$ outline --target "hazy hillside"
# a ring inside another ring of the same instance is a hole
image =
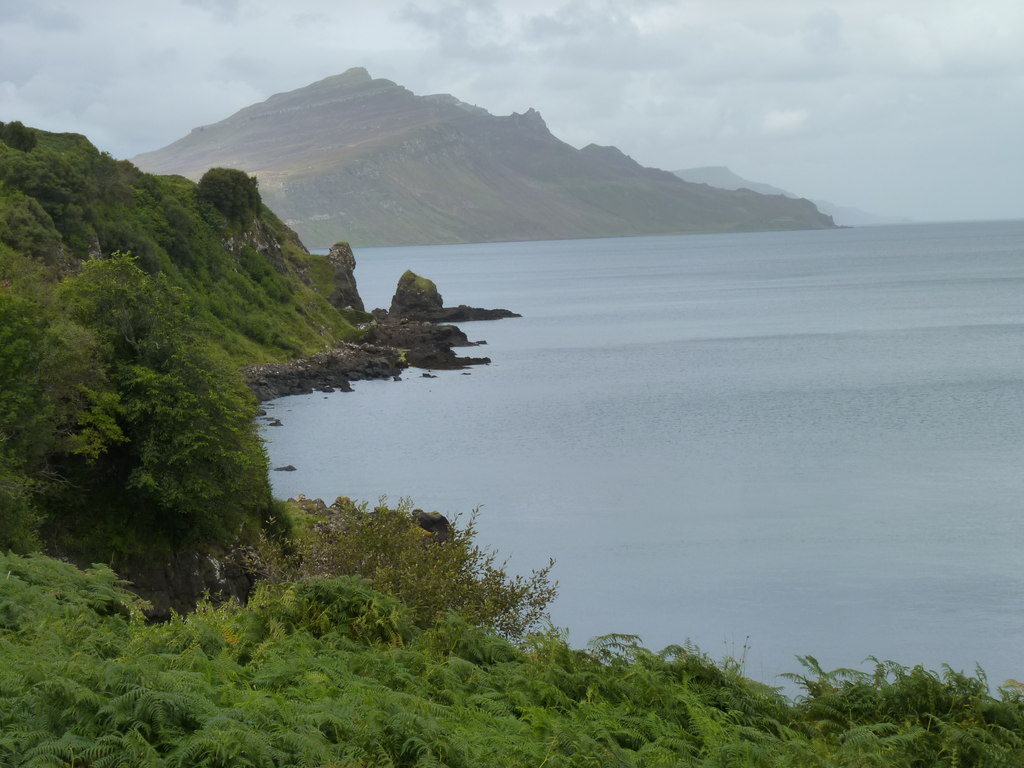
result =
[[[553,136],[537,111],[499,117],[447,95],[419,96],[388,80],[374,78],[358,68],[249,107],[216,124],[199,128],[167,147],[134,158],[139,167],[155,173],[179,173],[196,179],[211,165],[235,167],[257,175],[265,202],[297,231],[308,247],[322,248],[341,238],[360,245],[540,239],[674,233],[832,227],[832,221],[806,201],[766,197],[744,190],[731,191],[687,183],[668,172],[643,167],[613,147],[588,146],[579,151]]]
[[[750,181],[732,172],[729,168],[722,166],[706,166],[675,171],[674,174],[683,180],[728,190],[749,189],[765,195],[781,195],[796,199],[798,195],[768,184]],[[855,207],[838,205],[825,200],[813,199],[813,203],[821,212],[832,217],[835,223],[840,226],[863,226],[900,223],[905,223],[908,219],[889,216],[883,216],[865,211]]]

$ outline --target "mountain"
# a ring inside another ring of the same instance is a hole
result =
[[[312,248],[323,248],[343,238],[356,246],[569,238],[722,231],[827,228],[835,224],[808,202],[687,183],[669,172],[643,167],[614,147],[591,145],[579,150],[553,136],[536,110],[498,117],[446,94],[419,96],[387,79],[372,79],[365,69],[356,68],[246,108],[215,124],[201,127],[163,149],[137,156],[133,162],[146,171],[199,178],[211,166],[233,167],[257,175],[264,200]]]
[[[749,189],[764,195],[780,195],[795,199],[800,196],[771,185],[747,180],[732,172],[729,168],[722,166],[705,166],[675,171],[675,175],[688,182],[703,184],[727,190]],[[837,205],[828,201],[813,199],[813,203],[821,212],[832,217],[835,223],[840,226],[865,226],[885,224],[906,223],[909,219],[875,214],[854,207]]]

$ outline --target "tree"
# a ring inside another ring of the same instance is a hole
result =
[[[258,190],[258,183],[255,176],[250,176],[239,170],[219,167],[208,170],[198,182],[197,195],[199,200],[212,206],[230,222],[243,226],[247,225],[260,211],[261,199]]]
[[[44,401],[37,379],[41,362],[43,333],[39,325],[39,309],[30,301],[13,295],[7,287],[0,287],[0,550],[29,551],[37,544],[38,513],[33,503],[33,471],[44,448],[46,434]]]
[[[29,152],[36,146],[37,138],[33,130],[25,126],[19,121],[14,121],[4,124],[0,122],[0,139],[9,146],[14,149],[24,152]]]
[[[109,259],[88,261],[79,274],[64,281],[57,294],[69,317],[96,336],[106,383],[88,391],[88,405],[78,414],[62,465],[76,485],[92,491],[76,500],[85,520],[108,522],[127,549],[143,542],[175,545],[236,539],[249,522],[254,536],[271,504],[266,459],[254,422],[256,403],[238,372],[207,343],[189,319],[184,298],[162,275],[152,277],[141,271],[130,256],[118,254]],[[64,520],[69,529],[80,530],[84,520]],[[102,504],[85,501],[90,495]]]

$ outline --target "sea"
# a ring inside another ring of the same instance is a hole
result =
[[[986,675],[992,687],[1024,676],[1024,221],[900,225],[830,230],[356,249],[356,280],[367,307],[388,307],[398,278],[407,268],[435,281],[447,304],[510,308],[523,318],[461,324],[469,338],[487,343],[464,352],[493,362],[461,371],[407,371],[399,381],[354,382],[354,392],[286,397],[267,404],[283,426],[262,426],[272,465],[298,469],[271,472],[275,496],[401,500],[464,522],[475,513],[479,542],[522,575],[554,558],[559,591],[550,619],[578,648],[607,633],[635,634],[648,649],[686,643],[717,660],[734,659],[751,678],[786,688],[784,673],[802,673],[799,657],[812,656],[825,668],[872,669],[873,659]]]

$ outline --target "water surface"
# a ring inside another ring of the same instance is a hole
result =
[[[284,398],[271,405],[285,426],[265,429],[272,465],[294,464],[299,471],[272,473],[277,495],[411,497],[418,506],[464,516],[480,505],[480,538],[524,572],[554,556],[561,589],[551,617],[578,645],[603,632],[636,633],[652,648],[690,640],[714,657],[745,654],[747,674],[774,683],[779,672],[797,671],[796,654],[813,654],[825,667],[858,666],[869,655],[937,668],[942,662],[970,672],[980,662],[994,682],[1023,677],[1024,517],[1024,222],[883,227],[829,231],[364,249],[356,252],[359,289],[368,306],[387,306],[399,276],[407,267],[436,281],[446,303],[507,308],[524,318],[462,325],[471,338],[487,339],[492,365],[426,379],[411,370],[401,382],[357,382],[353,393]]]

